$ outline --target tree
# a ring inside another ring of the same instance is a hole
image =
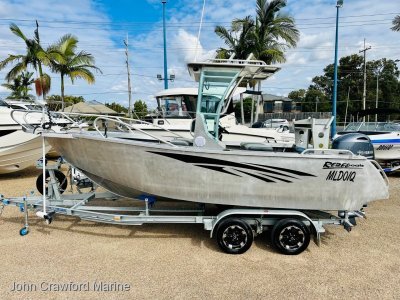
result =
[[[141,118],[145,116],[148,112],[147,106],[145,102],[141,100],[136,100],[134,104],[134,111],[139,118]]]
[[[22,72],[21,74],[15,77],[12,81],[12,83],[8,83],[2,84],[2,86],[10,90],[11,94],[7,97],[7,99],[11,99],[30,100],[35,99],[33,95],[29,94],[30,89],[31,90],[30,86],[33,82],[34,84],[34,79],[32,78],[33,72]]]
[[[222,39],[229,49],[221,48],[217,50],[217,58],[228,58],[234,53],[236,59],[246,59],[252,52],[256,59],[263,60],[268,64],[285,61],[284,51],[288,48],[295,47],[299,38],[299,32],[297,29],[293,18],[287,15],[280,13],[280,10],[286,6],[286,0],[274,0],[270,1],[264,0],[257,0],[256,21],[250,15],[243,19],[235,19],[231,25],[231,29],[227,29],[221,26],[216,26],[215,33]]]
[[[377,80],[379,81],[378,100],[378,108],[399,108],[400,104],[400,86],[399,77],[400,73],[395,62],[385,58],[377,60],[368,61],[366,66],[367,72],[367,89],[366,108],[375,108],[376,104],[376,92]],[[347,104],[348,106],[347,112],[356,116],[356,112],[362,109],[363,87],[363,57],[355,54],[340,58],[338,68],[338,95],[337,106],[338,120],[344,120]],[[302,92],[301,90],[293,91],[288,95],[292,99],[300,99],[302,102],[302,111],[315,111],[316,101],[318,101],[318,111],[331,111],[331,104],[334,66],[331,64],[324,68],[324,74],[320,76],[316,76],[312,79],[312,83],[306,91],[303,97],[298,97]]]
[[[94,74],[89,70],[92,69],[102,72],[94,64],[95,60],[91,54],[81,50],[79,53],[75,53],[76,49],[77,49],[78,39],[70,34],[65,34],[59,41],[48,48],[44,60],[47,61],[53,71],[60,74],[61,78],[61,91],[62,111],[64,111],[65,104],[64,89],[64,80],[65,76],[69,77],[73,84],[75,79],[83,79],[90,84],[94,84],[95,80]]]
[[[243,100],[244,116],[245,122],[250,122],[251,117],[252,103],[252,98],[250,97],[248,97],[244,99]],[[237,116],[241,116],[241,109],[239,101],[237,104],[236,102],[234,109],[236,118],[240,118]],[[254,110],[254,107],[253,108]]]
[[[400,31],[400,15],[397,15],[393,20],[392,23],[393,25],[394,26],[390,28],[394,31]]]
[[[60,109],[62,102],[62,97],[59,95],[52,95],[47,97],[47,101],[49,109],[49,110],[53,110],[56,111]],[[72,105],[81,102],[85,102],[85,99],[81,96],[75,96],[65,95],[64,98],[64,103],[68,103]]]
[[[110,103],[105,103],[106,106],[115,111],[119,113],[127,113],[128,111],[128,109],[120,104],[115,102],[111,102],[113,103],[108,104]]]
[[[232,21],[231,25],[231,29],[227,29],[222,26],[216,26],[215,33],[222,39],[228,47],[228,49],[222,48],[217,49],[217,58],[228,59],[233,53],[237,59],[245,59],[251,54],[254,47],[254,39],[253,35],[254,31],[254,22],[251,17],[252,16],[248,16],[243,19],[236,19]]]
[[[37,28],[34,32],[34,39],[28,39],[16,24],[12,23],[10,27],[11,32],[23,40],[26,46],[26,55],[12,55],[10,54],[7,58],[0,62],[0,70],[4,69],[8,64],[15,64],[11,69],[6,75],[5,79],[9,82],[11,81],[30,66],[37,71],[39,71],[39,78],[35,80],[36,91],[38,96],[43,94],[44,98],[46,94],[50,89],[51,81],[48,75],[43,73],[42,66],[42,60],[44,52],[40,44],[39,32],[38,28],[40,27],[36,21]]]
[[[255,40],[254,43],[255,47],[253,53],[256,59],[262,60],[268,64],[285,62],[286,59],[284,53],[287,48],[295,47],[299,38],[299,32],[296,27],[294,19],[288,15],[280,13],[280,10],[286,6],[286,0],[274,0],[270,1],[264,0],[257,0],[255,31],[253,36]]]

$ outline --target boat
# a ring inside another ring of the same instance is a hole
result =
[[[379,165],[374,161],[345,150],[326,149],[329,142],[329,123],[320,125],[316,122],[309,122],[320,126],[312,134],[316,148],[303,150],[287,145],[266,145],[262,143],[242,143],[240,148],[230,149],[219,137],[219,119],[230,104],[232,94],[237,86],[249,80],[257,81],[266,79],[278,71],[279,67],[267,65],[263,61],[214,59],[207,61],[188,64],[189,73],[199,84],[198,97],[192,143],[179,143],[157,137],[157,142],[119,138],[106,135],[100,131],[64,132],[43,132],[47,142],[57,150],[66,161],[80,170],[96,183],[114,193],[125,197],[138,198],[148,195],[155,198],[246,207],[271,208],[303,210],[330,210],[351,211],[358,210],[371,201],[388,198],[388,180]],[[112,120],[135,131],[134,127],[120,119],[101,116],[95,122]],[[304,136],[309,131],[299,130]]]
[[[196,117],[196,109],[198,94],[198,89],[194,88],[175,88],[161,91],[155,95],[158,113],[149,115],[145,117],[145,121],[135,125],[138,129],[145,130],[152,133],[152,135],[166,139],[173,139],[177,136],[190,140],[194,137],[190,131],[193,122]],[[221,129],[221,141],[232,147],[239,147],[241,142],[268,143],[274,142],[287,143],[294,143],[294,134],[289,132],[289,126],[275,128],[269,127],[260,129],[252,128],[239,124],[233,111],[233,104],[231,101],[231,105],[225,114],[223,114],[219,120],[219,125]],[[239,87],[231,97],[247,92],[245,88]],[[149,135],[140,135],[135,138],[149,139]]]
[[[42,126],[42,120],[43,116],[40,110],[40,106],[30,102],[14,101],[6,101],[0,100],[0,174],[6,174],[19,171],[34,165],[37,160],[43,157],[42,148],[42,141],[39,134],[34,130]],[[72,124],[70,120],[57,118],[57,124],[64,126]],[[51,146],[47,144],[45,148],[45,153],[49,153]],[[31,131],[25,130],[23,124],[28,124]],[[53,130],[60,130],[60,126],[53,126]],[[46,114],[45,119],[48,123],[49,119]]]
[[[345,127],[343,131],[338,132],[336,137],[342,136],[349,133],[361,133],[367,135],[371,141],[374,147],[375,160],[381,164],[386,172],[392,172],[400,169],[400,122],[387,121],[385,122],[351,122]],[[371,109],[369,110],[359,112],[361,116],[368,114],[379,114],[380,112],[384,112],[384,114],[389,114],[388,110],[376,109]]]

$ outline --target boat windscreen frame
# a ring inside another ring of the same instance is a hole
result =
[[[206,133],[208,135],[215,140],[218,141],[219,137],[219,121],[227,94],[232,92],[237,85],[237,79],[243,68],[234,68],[236,67],[222,69],[213,67],[204,66],[201,71],[199,83],[198,97],[197,102],[196,117],[201,119],[205,128],[207,128]],[[207,102],[210,102],[211,97],[213,97],[220,100],[211,100],[218,103],[217,107],[213,107],[214,112],[209,112],[209,107]],[[213,120],[213,130],[209,130],[208,121],[206,120]],[[219,88],[221,90],[215,89],[215,93],[205,92],[210,90],[210,88]],[[205,111],[202,111],[204,107]]]

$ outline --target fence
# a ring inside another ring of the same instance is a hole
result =
[[[292,112],[283,112],[281,113],[267,113],[259,114],[259,118],[258,116],[259,121],[264,121],[268,119],[287,119],[288,121],[292,121],[293,119],[297,120],[306,119],[310,117],[312,118],[323,119],[328,119],[332,116],[332,112],[296,112],[298,113]]]

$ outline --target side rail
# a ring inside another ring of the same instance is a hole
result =
[[[176,136],[177,137],[183,138],[183,137],[167,129],[157,125],[143,121],[135,119],[124,118],[116,117],[110,117],[98,116],[94,121],[94,127],[97,132],[103,137],[106,138],[106,134],[103,134],[99,128],[98,127],[98,121],[103,121],[107,122],[107,121],[116,123],[128,129],[128,131],[132,133],[136,131],[140,132],[162,143],[167,144],[173,147],[178,147],[164,139],[158,137],[146,131],[134,126],[134,124],[130,124],[123,120],[138,122],[142,124],[148,124],[148,125],[156,127]]]
[[[303,155],[340,155],[352,157],[358,156],[352,152],[349,150],[342,149],[344,150],[338,149],[306,149],[300,154]]]

